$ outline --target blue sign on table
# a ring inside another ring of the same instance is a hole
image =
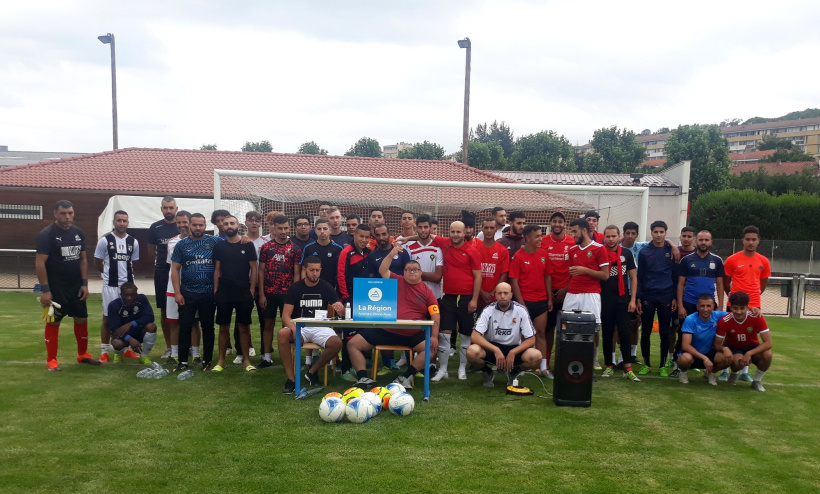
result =
[[[397,280],[380,278],[355,278],[353,288],[353,320],[364,321],[397,321]]]

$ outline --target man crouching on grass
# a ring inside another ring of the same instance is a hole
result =
[[[535,331],[526,307],[512,300],[512,289],[509,283],[499,283],[494,292],[496,301],[487,306],[481,313],[471,336],[471,344],[467,350],[467,357],[472,363],[483,364],[484,387],[493,387],[494,373],[490,366],[494,364],[498,370],[508,372],[508,385],[512,384],[513,379],[524,369],[534,369],[542,359],[541,352],[534,348],[535,342]]]
[[[120,286],[120,298],[113,300],[108,307],[108,326],[111,333],[111,345],[115,352],[114,362],[120,362],[123,351],[128,348],[140,354],[140,362],[147,365],[152,363],[149,355],[157,339],[157,329],[151,304],[145,295],[139,294],[136,285],[129,281]]]
[[[682,337],[682,351],[677,357],[677,363],[680,370],[679,381],[683,384],[689,384],[687,373],[689,368],[706,369],[709,383],[713,386],[717,385],[717,371],[728,368],[732,361],[732,355],[730,350],[724,347],[719,352],[714,348],[715,337],[719,320],[728,314],[727,312],[714,310],[715,304],[713,294],[705,293],[699,296],[697,304],[697,312],[686,317],[681,327]]]
[[[728,347],[731,357],[731,374],[728,379],[729,385],[735,385],[738,378],[738,372],[751,363],[758,368],[752,383],[751,388],[761,392],[766,392],[761,383],[762,378],[772,363],[772,341],[768,325],[759,310],[751,311],[749,307],[750,296],[742,291],[732,293],[729,297],[730,313],[719,320],[716,333],[715,348],[720,352]]]

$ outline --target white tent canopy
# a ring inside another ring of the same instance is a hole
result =
[[[161,208],[161,196],[155,197],[116,195],[110,198],[106,207],[98,219],[98,238],[111,231],[113,227],[114,213],[119,210],[126,211],[129,215],[129,229],[148,229],[152,223],[162,219]],[[180,210],[186,210],[192,213],[200,213],[209,219],[214,209],[214,199],[190,198],[182,198],[176,197],[176,204]],[[220,209],[225,209],[240,217],[240,222],[244,221],[244,214],[255,209],[251,202],[242,200],[222,200]]]

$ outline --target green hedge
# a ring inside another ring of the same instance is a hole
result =
[[[762,192],[750,190],[725,190],[701,194],[692,205],[690,223],[697,229],[708,229],[715,238],[738,238],[745,226],[754,225],[760,228],[762,238],[786,240],[820,240],[820,229],[817,225],[820,220],[820,197],[816,195],[800,194],[786,194],[775,196]]]

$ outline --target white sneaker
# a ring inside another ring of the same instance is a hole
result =
[[[455,352],[455,348],[451,347],[450,352],[450,357],[454,356]]]
[[[709,374],[708,372],[708,383],[713,386],[717,386],[717,376],[714,372],[710,372]]]
[[[396,363],[397,366],[402,367],[406,365],[407,363],[404,352],[402,352],[402,356],[401,357]]]
[[[161,359],[166,359],[166,360],[171,357],[171,349],[167,347],[165,351],[160,358]]]
[[[767,391],[765,389],[762,385],[761,381],[753,381],[751,385],[751,389],[762,392],[763,392]]]
[[[681,384],[689,384],[689,381],[688,376],[686,371],[681,371],[678,377]]]
[[[234,353],[234,349],[232,347],[228,347],[226,351],[226,355],[230,355]]]
[[[466,369],[466,368],[459,367],[458,372],[458,379],[461,380],[467,380]]]
[[[238,355],[234,358],[233,363],[233,364],[238,365],[243,363],[243,357],[240,355]]]
[[[434,382],[438,382],[449,377],[448,373],[447,371],[443,369],[439,369],[437,372],[430,380]]]
[[[249,357],[254,357],[256,356],[256,352],[254,347],[251,347],[249,350]]]

